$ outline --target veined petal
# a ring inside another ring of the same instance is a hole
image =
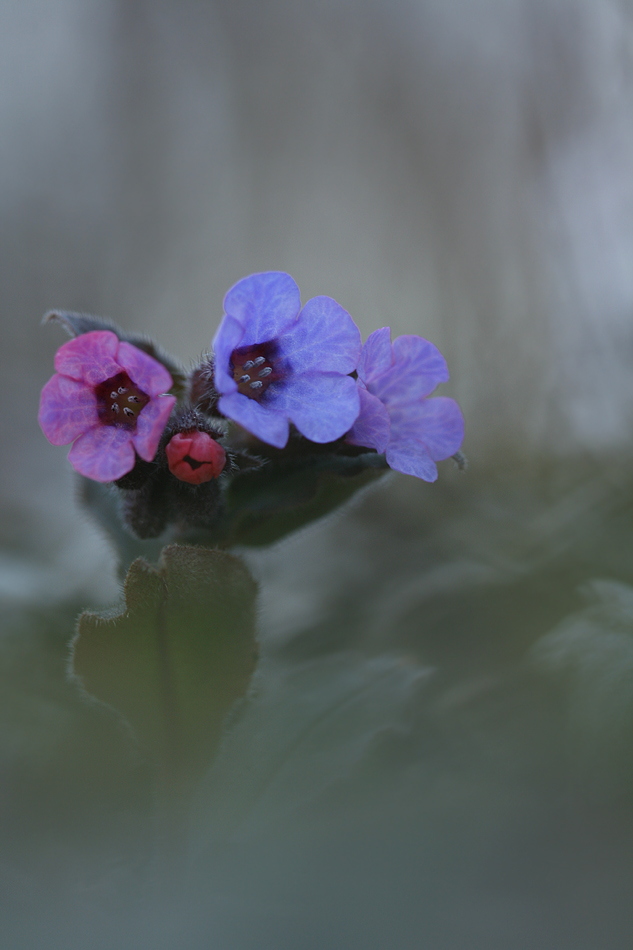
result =
[[[367,382],[368,390],[382,400],[390,411],[393,406],[405,407],[428,396],[438,384],[447,380],[449,376],[445,360],[437,348],[428,341],[413,335],[398,337],[393,344],[395,363],[389,370]]]
[[[347,311],[329,296],[318,296],[308,301],[299,314],[297,321],[279,338],[279,345],[282,356],[294,373],[303,373],[312,371],[350,373],[356,368],[361,349],[361,338],[360,331]]]
[[[112,331],[92,331],[80,335],[63,344],[58,350],[55,356],[55,369],[61,374],[94,386],[121,372],[121,367],[116,359],[119,346],[119,338]]]
[[[232,375],[230,368],[231,355],[234,349],[240,346],[244,333],[243,326],[230,316],[225,316],[222,321],[213,340],[214,360],[214,378],[215,386],[218,392],[224,394],[237,393],[238,386]]]
[[[346,436],[346,442],[354,445],[372,448],[380,453],[384,452],[389,441],[391,433],[391,427],[388,412],[380,400],[362,388],[358,387],[360,402],[360,413],[353,426]]]
[[[234,318],[243,328],[244,334],[240,345],[244,346],[270,341],[277,338],[294,322],[301,307],[299,288],[291,276],[283,272],[265,272],[251,275],[241,280],[230,289],[224,299],[224,310],[227,315]]]
[[[111,426],[103,426],[99,425],[89,430],[78,438],[70,450],[68,458],[74,469],[84,476],[99,482],[110,482],[122,477],[134,467],[136,457],[128,430]]]
[[[270,411],[257,402],[235,391],[231,394],[222,396],[218,402],[218,408],[225,416],[234,421],[261,440],[278,448],[284,448],[288,440],[289,434],[289,423],[285,415]]]
[[[137,419],[136,429],[131,435],[131,440],[138,454],[146,461],[152,461],[155,456],[161,436],[168,421],[172,410],[177,400],[172,396],[162,396],[152,399],[141,411]]]
[[[77,380],[55,374],[43,388],[40,401],[38,421],[46,438],[54,445],[63,445],[72,442],[80,435],[98,423],[96,399],[92,388]]]
[[[351,428],[360,411],[360,401],[355,380],[351,377],[338,374],[311,373],[293,376],[282,384],[271,384],[265,395],[265,405],[270,412],[286,414],[304,436],[317,443],[327,443],[340,438]]]
[[[442,354],[434,344],[416,335],[402,335],[394,340],[393,347],[396,365],[406,368],[411,367],[424,376],[435,379],[437,384],[448,381],[449,374],[446,362]]]
[[[132,344],[122,341],[119,346],[117,357],[118,362],[135,384],[149,396],[154,397],[167,392],[173,384],[172,377],[164,366],[158,361]]]
[[[388,407],[410,404],[429,395],[439,383],[447,381],[449,377],[446,361],[438,349],[429,341],[414,335],[404,335],[396,339],[393,344],[395,363],[388,371],[367,383],[369,391],[378,396]]]
[[[375,331],[368,337],[363,346],[357,369],[359,377],[365,382],[374,378],[387,371],[395,363],[391,342],[390,327],[384,327]]]
[[[438,477],[437,467],[422,443],[413,439],[402,442],[396,441],[390,442],[386,450],[386,461],[391,468],[397,471],[415,476],[429,482],[435,481]]]
[[[433,397],[407,408],[399,407],[391,411],[391,422],[392,438],[400,442],[409,438],[420,440],[426,447],[431,457],[436,461],[444,460],[457,452],[461,446],[464,435],[464,420],[459,406],[455,400],[447,397]]]

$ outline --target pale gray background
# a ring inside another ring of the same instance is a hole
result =
[[[2,413],[0,580],[2,700],[0,740],[0,896],[11,949],[159,948],[401,950],[629,950],[633,928],[632,713],[633,517],[630,469],[633,408],[633,9],[629,0],[118,0],[0,0],[0,381]],[[40,388],[51,374],[62,331],[38,323],[50,307],[86,310],[152,336],[186,363],[210,344],[226,290],[240,277],[263,268],[289,270],[306,298],[323,292],[338,299],[367,334],[381,325],[428,336],[445,352],[453,378],[444,391],[458,398],[465,412],[470,473],[463,479],[445,462],[435,487],[396,474],[350,511],[246,559],[260,582],[260,690],[203,790],[192,836],[206,863],[172,903],[145,889],[151,808],[131,741],[108,713],[82,706],[64,671],[77,610],[118,599],[111,549],[75,502],[66,449],[48,445],[35,422]],[[243,824],[231,825],[251,785],[265,789]]]
[[[632,7],[609,0],[382,0],[298,3],[288,0],[211,2],[144,0],[7,0],[0,4],[0,235],[3,429],[2,500],[14,514],[4,529],[10,537],[27,529],[53,539],[47,557],[81,541],[80,573],[90,572],[100,555],[74,510],[66,451],[46,445],[35,422],[39,389],[50,374],[59,332],[37,326],[42,313],[52,307],[87,310],[151,334],[186,363],[208,345],[220,316],[223,293],[239,277],[259,269],[288,269],[304,294],[330,293],[348,309],[366,334],[378,326],[427,335],[445,351],[453,377],[446,390],[460,399],[467,421],[466,449],[476,465],[487,465],[507,453],[629,452],[633,398],[633,127]]]

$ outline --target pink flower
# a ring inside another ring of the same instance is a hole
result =
[[[172,385],[172,377],[162,364],[130,343],[120,341],[114,332],[103,330],[82,334],[62,345],[55,355],[56,373],[43,388],[38,419],[45,436],[54,445],[73,444],[68,457],[73,468],[81,474],[96,481],[107,482],[119,479],[134,467],[137,453],[143,460],[152,461],[156,453],[160,438],[176,401],[174,396],[164,395]]]
[[[218,477],[224,469],[226,462],[226,453],[222,446],[207,433],[202,431],[195,430],[187,432],[179,432],[174,435],[165,448],[170,472],[177,478],[191,484],[198,485]]]

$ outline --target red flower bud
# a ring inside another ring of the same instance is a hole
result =
[[[218,477],[224,469],[226,462],[226,453],[221,445],[205,432],[196,430],[192,431],[176,433],[165,448],[170,472],[177,478],[191,484],[197,485]]]

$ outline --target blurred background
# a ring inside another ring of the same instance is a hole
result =
[[[1,0],[0,5],[0,389],[4,406],[0,538],[5,738],[0,750],[0,804],[6,844],[0,868],[11,947],[227,947],[629,948],[633,934],[630,718],[633,711],[631,432],[633,419],[633,5],[627,0],[107,0]],[[435,487],[394,475],[354,507],[270,550],[243,553],[260,586],[261,687],[276,715],[253,706],[194,823],[193,838],[247,783],[255,736],[287,765],[238,831],[200,831],[199,864],[186,900],[161,902],[138,890],[151,794],[128,737],[105,716],[79,701],[65,678],[67,647],[79,609],[119,599],[115,559],[104,537],[77,503],[66,450],[49,446],[36,425],[37,405],[63,334],[39,320],[51,308],[90,312],[153,337],[186,365],[208,347],[221,316],[223,294],[242,275],[266,269],[286,270],[298,281],[303,297],[330,294],[349,310],[365,336],[380,325],[430,338],[446,354],[452,379],[442,390],[459,400],[466,418],[467,477],[445,462]],[[361,684],[368,702],[308,751],[284,735],[306,695],[319,723]],[[299,781],[309,755],[316,781]]]

